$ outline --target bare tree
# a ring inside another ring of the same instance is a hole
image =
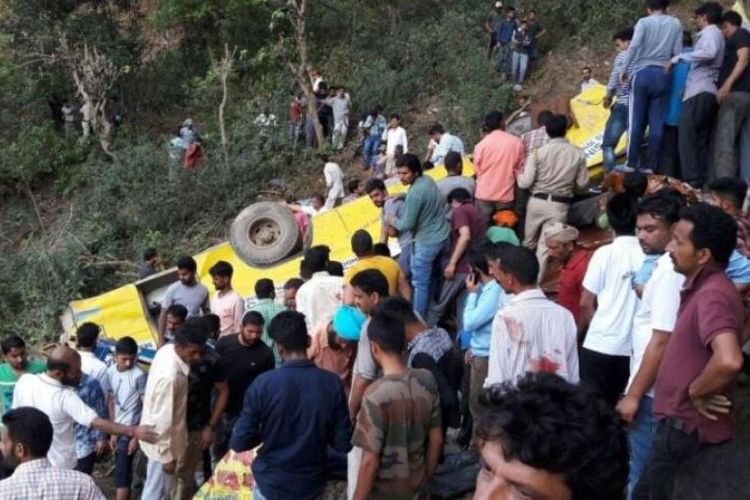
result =
[[[228,78],[231,72],[237,47],[236,46],[230,51],[227,43],[224,44],[224,55],[218,65],[218,69],[222,88],[222,98],[218,110],[218,115],[222,145],[224,154],[225,166],[229,166],[228,143],[228,139],[226,131],[224,112],[228,99]]]
[[[308,113],[311,117],[315,133],[317,139],[318,147],[322,147],[325,143],[323,129],[318,117],[317,103],[317,99],[313,91],[309,69],[307,38],[307,20],[309,0],[288,0],[289,7],[287,10],[289,20],[295,32],[295,38],[297,57],[297,61],[288,61],[288,64],[298,84],[306,97]]]
[[[92,131],[99,140],[102,149],[113,161],[118,159],[112,150],[114,135],[114,126],[110,121],[106,110],[107,102],[107,94],[120,76],[122,71],[109,57],[95,48],[91,48],[85,43],[82,48],[72,47],[63,33],[60,37],[60,42],[57,59],[66,67],[73,80],[78,93],[83,101],[82,111],[83,117],[83,133],[86,138]]]

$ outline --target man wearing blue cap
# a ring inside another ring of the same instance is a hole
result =
[[[355,307],[346,305],[338,307],[331,321],[324,321],[315,326],[311,332],[311,344],[307,351],[309,359],[314,362],[317,367],[338,374],[341,379],[348,397],[351,384],[352,370],[361,329],[366,319],[364,315]]]

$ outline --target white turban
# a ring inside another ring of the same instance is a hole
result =
[[[575,242],[579,236],[579,232],[575,227],[558,222],[549,227],[544,233],[545,239],[554,239],[561,243]]]

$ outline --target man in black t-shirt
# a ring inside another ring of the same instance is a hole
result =
[[[192,498],[196,491],[195,474],[205,451],[209,449],[214,439],[214,434],[221,421],[229,398],[229,387],[220,362],[220,357],[216,351],[216,339],[219,330],[209,326],[213,315],[208,315],[200,318],[192,318],[186,321],[201,321],[206,327],[207,341],[200,361],[190,367],[188,378],[188,397],[186,414],[188,433],[188,442],[183,456],[177,460],[175,477],[177,481],[177,500]],[[212,396],[215,389],[216,395],[212,408]]]
[[[228,450],[229,439],[235,423],[242,409],[245,392],[258,375],[275,367],[275,361],[272,349],[261,340],[264,324],[263,316],[258,311],[250,311],[243,317],[241,333],[228,335],[221,338],[216,345],[216,351],[220,358],[218,364],[226,378],[229,388],[229,397],[216,437],[213,449],[213,457],[215,462],[221,459]]]
[[[709,173],[709,180],[725,177],[737,177],[739,167],[741,176],[746,180],[750,179],[750,105],[750,33],[742,27],[742,18],[737,12],[729,11],[723,15],[721,29],[727,40],[724,53],[724,59],[721,70],[717,97],[721,105],[719,111],[715,127],[720,133],[715,134],[714,157]],[[739,163],[735,146],[739,135],[740,141]]]

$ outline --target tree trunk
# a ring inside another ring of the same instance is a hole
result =
[[[66,38],[62,36],[60,42],[60,51],[63,59],[69,69],[78,93],[83,101],[83,134],[85,139],[92,133],[97,134],[102,150],[114,161],[118,160],[112,149],[114,134],[114,127],[106,113],[107,94],[121,74],[121,70],[105,55],[101,54],[96,48],[91,49],[86,45],[79,51],[70,47]]]
[[[298,56],[298,65],[290,65],[292,70],[301,89],[306,95],[308,113],[311,117],[319,149],[325,144],[325,139],[322,126],[318,117],[317,103],[317,99],[313,91],[310,77],[308,73],[308,54],[306,25],[308,0],[290,0],[294,7],[291,20],[296,32],[296,41]]]
[[[225,51],[224,56],[220,62],[219,67],[222,90],[222,98],[218,110],[218,115],[223,152],[224,156],[225,165],[228,169],[229,164],[228,147],[228,140],[226,130],[224,113],[228,98],[228,86],[227,81],[232,68],[234,57],[237,48],[236,45],[230,53],[227,42],[224,47]]]

